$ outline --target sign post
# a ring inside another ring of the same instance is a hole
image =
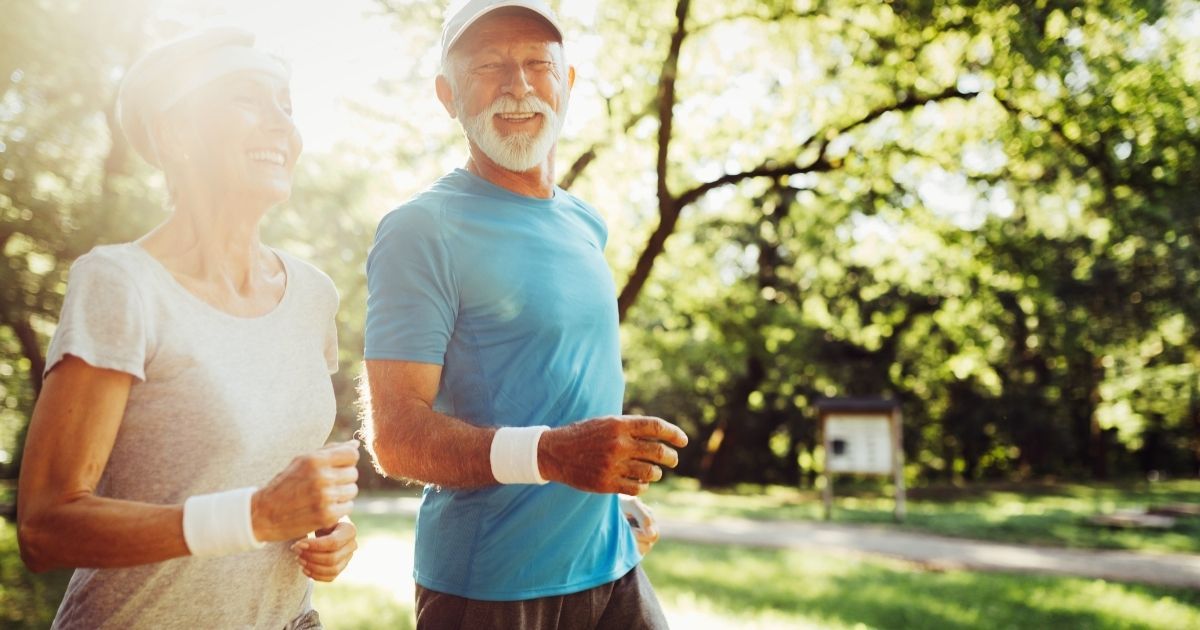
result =
[[[903,471],[902,422],[899,404],[895,400],[864,398],[831,398],[818,401],[816,405],[825,453],[823,497],[826,521],[832,518],[834,473],[851,473],[886,476],[893,475],[895,491],[895,520],[903,521],[906,513]]]

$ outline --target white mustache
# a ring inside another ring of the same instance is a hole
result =
[[[563,120],[564,110],[557,112],[545,101],[532,93],[518,99],[510,95],[501,95],[477,115],[464,117],[460,121],[468,138],[474,142],[483,153],[503,168],[516,172],[526,172],[545,160],[556,144]],[[494,118],[498,116],[529,116],[540,113],[543,118],[541,127],[536,131],[521,131],[502,136],[499,132]]]
[[[541,114],[548,118],[555,117],[555,113],[549,104],[534,94],[527,94],[524,98],[518,99],[509,95],[503,95],[496,99],[483,113],[489,117],[501,114]]]

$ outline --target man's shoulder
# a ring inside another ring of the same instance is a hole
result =
[[[569,191],[561,188],[556,188],[556,196],[560,201],[560,203],[568,206],[582,213],[589,215],[604,224],[604,219],[595,206]]]
[[[594,230],[601,243],[602,248],[607,239],[608,227],[604,218],[595,207],[573,194],[563,189],[559,188],[557,192],[557,197],[562,205],[571,209],[586,223],[590,225],[590,229]]]
[[[445,221],[448,210],[455,206],[455,200],[464,195],[464,187],[457,173],[452,172],[442,177],[432,184],[400,204],[384,215],[379,224],[379,232],[398,229],[436,230],[441,223]]]

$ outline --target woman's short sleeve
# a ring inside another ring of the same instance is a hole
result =
[[[144,381],[148,342],[146,315],[139,291],[133,278],[111,259],[93,252],[78,259],[72,266],[58,326],[48,349],[45,371],[47,375],[69,353],[96,367],[126,372]]]

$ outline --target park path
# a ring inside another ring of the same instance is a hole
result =
[[[803,521],[761,521],[733,518],[719,518],[700,522],[660,518],[659,526],[663,539],[713,544],[741,545],[766,548],[812,550],[840,550],[891,557],[917,563],[931,569],[948,570],[958,569],[1052,574],[1200,589],[1200,555],[1104,550],[1086,550],[1000,543],[948,537],[915,532],[885,526]],[[411,497],[390,498],[364,497],[356,501],[355,512],[373,514],[396,514],[415,515],[421,500]]]

